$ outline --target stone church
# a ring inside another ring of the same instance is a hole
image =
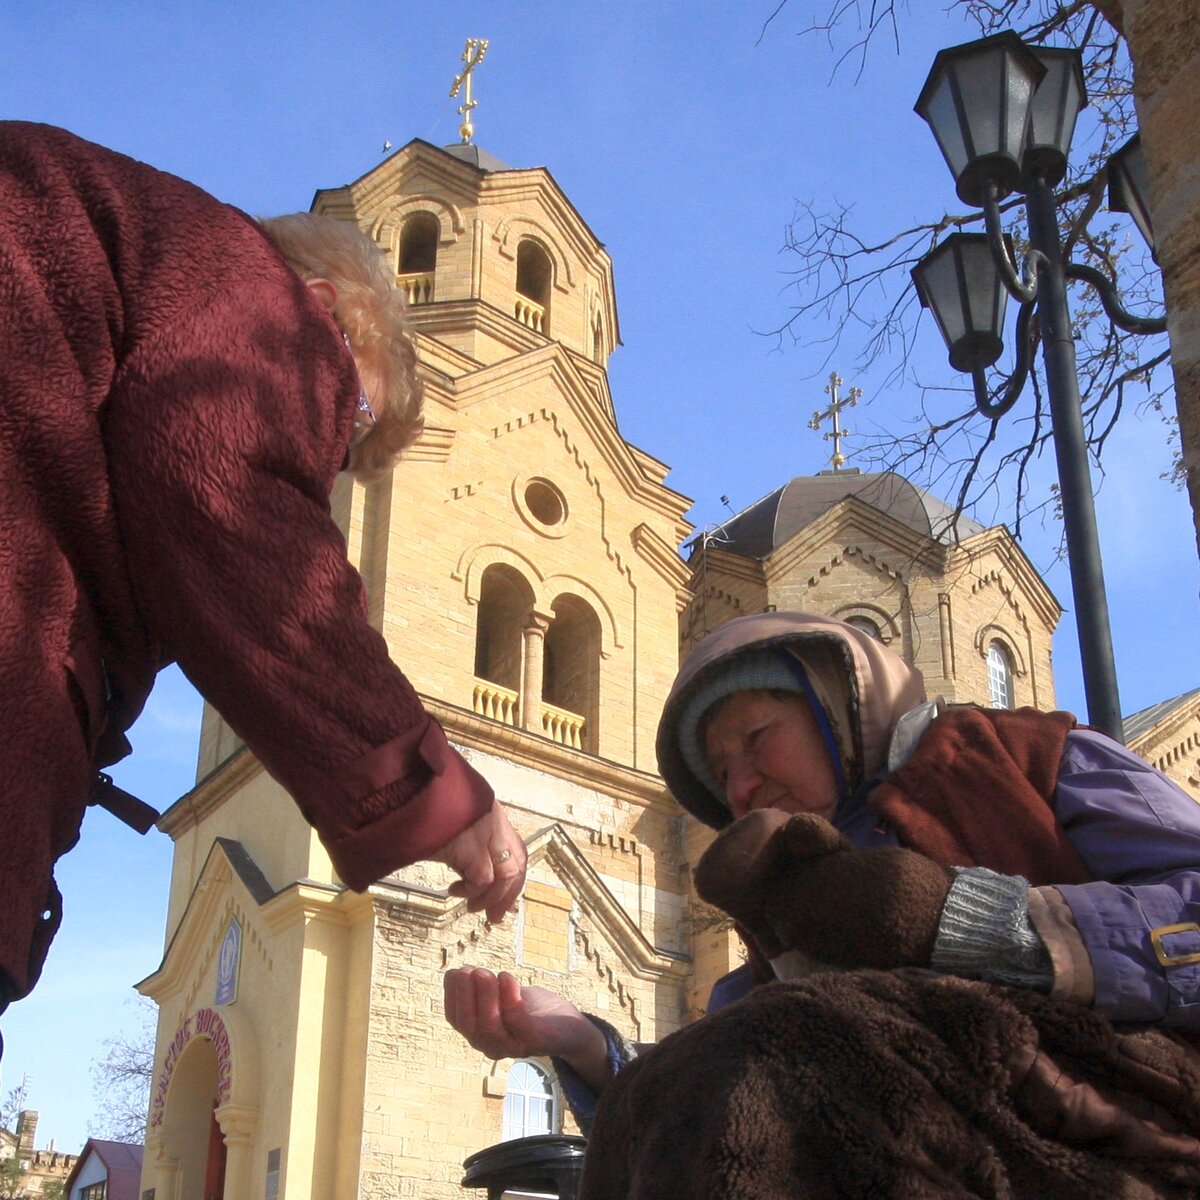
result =
[[[898,476],[838,470],[793,480],[688,546],[687,499],[666,486],[667,466],[619,435],[605,364],[620,341],[611,259],[546,168],[512,169],[471,143],[442,148],[414,140],[351,185],[318,192],[314,207],[367,229],[389,256],[409,297],[427,395],[427,430],[392,477],[367,486],[340,481],[333,505],[368,591],[371,618],[451,740],[491,782],[530,849],[528,885],[516,915],[495,927],[446,895],[447,872],[418,865],[357,895],[345,889],[300,813],[210,707],[204,714],[197,783],[160,821],[175,843],[164,960],[139,987],[159,1004],[160,1017],[142,1191],[147,1200],[459,1198],[463,1158],[505,1138],[573,1128],[548,1062],[486,1060],[453,1033],[441,1017],[440,974],[467,962],[512,971],[606,1017],[634,1041],[654,1041],[701,1013],[710,984],[739,958],[730,932],[696,916],[690,870],[710,835],[682,817],[655,771],[654,730],[682,651],[729,617],[775,607],[823,610],[861,624],[923,670],[930,691],[957,700],[1054,707],[1050,639],[1061,608],[1006,530],[978,526]],[[1200,691],[1146,724],[1147,745],[1196,784]]]

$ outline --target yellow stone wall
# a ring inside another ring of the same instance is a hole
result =
[[[499,1139],[508,1064],[491,1064],[448,1028],[441,1013],[440,975],[451,964],[480,962],[565,993],[636,1039],[655,1041],[681,1024],[690,1006],[690,929],[681,818],[654,772],[654,729],[678,662],[677,616],[685,600],[686,569],[677,555],[688,501],[665,487],[666,465],[622,441],[603,365],[618,339],[611,266],[603,249],[544,170],[487,174],[416,142],[351,187],[319,194],[317,208],[360,221],[394,255],[405,215],[419,208],[441,222],[433,303],[412,307],[427,395],[427,432],[391,478],[366,486],[343,479],[332,497],[333,512],[366,585],[370,618],[457,747],[487,776],[531,850],[530,885],[516,916],[495,929],[444,894],[452,875],[436,864],[416,864],[359,896],[340,891],[326,854],[293,805],[211,708],[205,708],[196,786],[163,820],[176,845],[164,963],[141,987],[162,1006],[155,1078],[167,1081],[164,1123],[151,1137],[143,1185],[168,1198],[193,1187],[200,1113],[186,1092],[211,1086],[213,1053],[194,1035],[174,1066],[170,1046],[214,997],[216,953],[233,912],[247,931],[241,991],[235,1004],[222,1008],[232,1047],[233,1092],[216,1111],[230,1149],[228,1195],[263,1195],[268,1152],[281,1148],[280,1196],[292,1200],[341,1200],[345,1197],[458,1196],[462,1158]],[[522,685],[519,713],[499,722],[479,709],[476,649],[486,569],[502,565],[528,590],[530,623],[553,639],[558,605],[593,614],[596,651],[583,747],[548,738],[533,718],[541,698]],[[521,238],[535,238],[554,263],[547,338],[514,319],[515,258]],[[542,479],[563,499],[563,520],[549,521],[527,489]]]

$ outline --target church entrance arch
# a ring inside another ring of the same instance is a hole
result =
[[[164,1147],[177,1164],[178,1194],[182,1197],[201,1197],[205,1200],[223,1200],[223,1173],[211,1170],[214,1136],[221,1140],[214,1117],[218,1084],[218,1061],[212,1043],[206,1038],[193,1038],[182,1052],[175,1067],[163,1115],[162,1138]],[[218,1183],[221,1189],[212,1195],[209,1187]]]
[[[232,1066],[230,1039],[220,1016],[214,1009],[202,1009],[183,1020],[170,1045],[153,1095],[150,1116],[150,1132],[158,1134],[162,1154],[171,1165],[176,1197],[207,1200],[225,1200],[226,1142],[216,1116],[219,1108],[230,1101]]]

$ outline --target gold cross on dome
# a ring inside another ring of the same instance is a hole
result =
[[[489,44],[487,39],[468,38],[461,59],[465,65],[463,71],[455,77],[449,94],[450,98],[456,98],[461,88],[463,92],[463,103],[456,109],[463,119],[459,132],[463,144],[469,144],[475,130],[471,118],[471,113],[478,103],[472,96],[472,78],[474,69],[482,63]]]
[[[829,406],[824,412],[816,411],[808,424],[814,431],[819,430],[823,421],[832,418],[832,430],[822,436],[827,440],[832,440],[834,444],[834,452],[831,458],[831,464],[834,471],[839,471],[847,460],[841,451],[841,439],[849,432],[841,428],[840,415],[843,408],[855,406],[862,393],[858,387],[852,387],[844,400],[839,397],[839,389],[844,381],[835,370],[829,377],[829,385],[823,390],[832,398]]]

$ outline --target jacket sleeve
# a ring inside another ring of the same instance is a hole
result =
[[[1188,956],[1200,956],[1200,806],[1170,780],[1115,742],[1088,730],[1070,734],[1059,771],[1055,814],[1097,881],[1057,888],[1069,909],[1094,971],[1095,1008],[1115,1021],[1155,1021],[1192,1030],[1200,1029],[1200,961],[1187,962]]]
[[[342,879],[358,890],[392,870],[427,857],[489,810],[494,798],[487,784],[450,746],[366,619],[362,581],[346,560],[345,543],[329,512],[328,492],[344,457],[357,396],[355,368],[333,324],[295,277],[281,269],[278,278],[249,280],[214,293],[132,350],[116,380],[103,421],[113,498],[138,608],[165,661],[174,659],[296,801],[325,844]]]

